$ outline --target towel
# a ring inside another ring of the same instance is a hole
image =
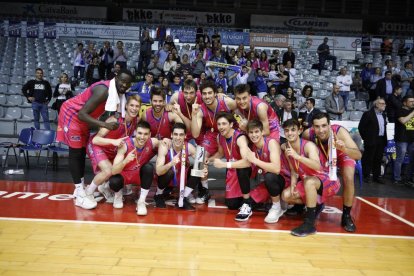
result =
[[[125,114],[126,98],[124,94],[120,95],[119,96],[116,88],[115,79],[115,78],[110,81],[109,85],[108,96],[107,101],[105,105],[105,111],[113,112],[117,112],[121,113],[122,117],[125,118]]]

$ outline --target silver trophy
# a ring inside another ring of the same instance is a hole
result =
[[[205,148],[201,146],[197,146],[196,151],[196,156],[195,156],[193,169],[191,171],[191,176],[198,177],[203,177],[204,175],[204,171],[203,173],[205,161]]]

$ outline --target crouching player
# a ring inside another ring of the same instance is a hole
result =
[[[318,213],[323,210],[323,204],[327,198],[336,194],[340,188],[340,184],[339,180],[331,181],[328,173],[323,171],[320,163],[318,147],[312,142],[304,140],[299,137],[300,125],[298,121],[294,119],[289,119],[283,123],[283,127],[287,141],[281,148],[284,152],[287,158],[291,171],[291,183],[290,187],[285,189],[282,194],[282,199],[290,204],[306,204],[306,211],[303,224],[295,228],[291,232],[292,235],[302,237],[316,233],[315,222]]]
[[[302,137],[315,143],[318,147],[320,151],[320,159],[324,170],[329,173],[329,157],[333,148],[329,146],[329,141],[334,142],[337,153],[337,163],[342,175],[344,187],[343,198],[343,212],[341,220],[341,225],[347,232],[356,232],[356,227],[351,215],[351,210],[353,203],[355,190],[354,186],[355,164],[355,160],[361,159],[362,155],[356,144],[347,130],[339,125],[331,125],[328,113],[318,113],[313,118],[313,126],[304,132]]]
[[[182,123],[175,123],[173,127],[171,137],[172,139],[170,147],[163,143],[159,146],[156,164],[156,172],[158,176],[158,186],[156,194],[154,198],[156,207],[161,208],[166,208],[165,200],[163,195],[163,191],[172,180],[178,186],[182,172],[185,174],[185,184],[183,204],[183,209],[190,211],[196,211],[189,201],[188,197],[196,186],[200,183],[201,179],[190,175],[190,168],[189,156],[195,157],[196,151],[194,146],[185,141],[186,135],[186,126]],[[184,172],[182,171],[181,158],[184,150],[185,154],[185,165]],[[204,177],[208,176],[206,167]]]
[[[134,138],[130,137],[118,148],[118,151],[113,163],[112,172],[113,175],[109,178],[109,187],[115,192],[114,201],[114,208],[123,208],[122,188],[124,187],[125,183],[130,184],[140,184],[141,186],[140,196],[137,203],[137,215],[147,215],[147,210],[145,201],[152,183],[154,172],[153,166],[150,162],[151,158],[155,156],[155,150],[162,142],[155,138],[150,138],[150,126],[148,122],[142,121],[137,124]]]
[[[125,107],[126,111],[125,118],[112,116],[106,120],[107,123],[114,122],[118,123],[119,127],[115,130],[111,130],[104,128],[100,128],[97,134],[90,137],[87,147],[87,153],[90,159],[95,176],[91,183],[86,190],[87,194],[93,194],[97,186],[100,193],[104,195],[107,203],[114,203],[114,194],[110,189],[107,181],[112,174],[112,163],[117,153],[118,147],[130,136],[134,133],[137,123],[137,118],[141,105],[141,99],[138,95],[134,95],[129,97]]]
[[[256,178],[260,182],[264,182],[266,188],[272,199],[272,206],[264,220],[267,223],[276,223],[283,214],[284,212],[281,207],[280,196],[285,186],[285,179],[280,175],[281,169],[281,163],[280,156],[281,152],[279,143],[273,138],[263,136],[264,131],[262,122],[257,119],[248,122],[247,127],[247,131],[249,139],[253,144],[251,150],[247,149],[246,159],[252,164],[252,177]]]

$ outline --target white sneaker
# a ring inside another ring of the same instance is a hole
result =
[[[113,207],[117,209],[119,209],[123,208],[123,194],[121,189],[120,191],[115,193],[114,196]]]
[[[124,186],[122,190],[123,191],[123,195],[126,196],[131,195],[133,192],[132,188],[132,184],[128,184]]]
[[[107,203],[108,203],[112,204],[114,201],[114,192],[109,188],[109,184],[110,183],[106,182],[103,184],[98,186],[98,190],[105,198]]]
[[[267,223],[277,223],[279,219],[284,213],[285,212],[281,209],[279,209],[271,208],[268,213],[264,220]]]
[[[147,215],[147,211],[146,204],[144,201],[138,201],[136,211],[137,211],[137,215],[143,216]]]
[[[87,210],[95,208],[97,205],[97,203],[94,198],[93,195],[86,195],[85,191],[82,189],[78,189],[76,198],[75,203],[75,205]]]
[[[196,200],[193,194],[191,192],[187,198],[188,202],[192,204],[195,204],[196,202]]]

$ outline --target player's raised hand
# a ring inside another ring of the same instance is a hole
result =
[[[197,114],[198,113],[200,109],[200,105],[198,103],[194,103],[193,105],[192,103],[192,112],[193,114]]]
[[[180,153],[177,153],[173,158],[173,160],[171,161],[174,166],[178,164],[178,162],[179,164],[181,160],[180,155]]]
[[[110,130],[114,130],[118,129],[119,125],[119,123],[117,122],[106,122],[104,126],[106,128]]]
[[[288,147],[285,150],[286,155],[289,157],[291,157],[295,159],[296,160],[298,160],[301,156],[294,150],[289,142],[287,142]]]
[[[122,147],[125,143],[125,139],[129,137],[127,136],[117,139],[113,140],[112,142],[113,146],[120,147]]]

